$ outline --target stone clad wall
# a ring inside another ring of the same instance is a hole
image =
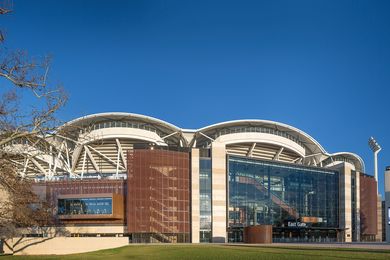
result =
[[[4,246],[4,250],[6,254],[23,255],[47,255],[54,254],[59,255],[81,253],[124,246],[128,245],[128,237],[50,237],[46,238],[15,238],[7,240]]]
[[[226,184],[226,148],[224,144],[216,142],[213,142],[212,145],[212,242],[223,243],[227,241],[227,203],[226,199],[227,195],[226,193],[227,189]]]

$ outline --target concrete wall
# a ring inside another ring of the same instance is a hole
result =
[[[199,196],[200,192],[199,173],[200,169],[199,168],[199,149],[192,149],[191,156],[191,201],[192,199],[191,208],[191,243],[199,243],[200,237],[199,239],[200,231],[200,200]]]
[[[4,246],[4,250],[6,254],[25,255],[45,255],[54,254],[58,255],[80,253],[125,246],[128,245],[128,237],[49,237],[47,238],[16,238],[7,240]]]
[[[227,240],[227,216],[226,176],[227,176],[226,169],[226,148],[224,144],[217,142],[213,142],[212,145],[212,242],[221,243],[225,243]]]
[[[71,233],[88,234],[121,234],[125,233],[126,226],[122,225],[70,225],[63,228],[65,232]]]

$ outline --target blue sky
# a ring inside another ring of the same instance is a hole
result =
[[[390,164],[390,104],[390,1],[173,1],[40,1],[14,0],[14,14],[1,17],[1,27],[5,30],[8,47],[28,50],[31,56],[51,54],[54,59],[50,74],[52,82],[63,84],[70,96],[69,102],[59,115],[64,121],[92,113],[118,111],[145,114],[162,119],[184,128],[197,128],[210,124],[232,119],[267,119],[290,124],[308,133],[321,143],[328,152],[349,151],[357,153],[365,160],[367,173],[373,173],[373,159],[366,141],[372,134],[384,148],[379,157],[380,189],[383,193],[383,174],[385,166]]]

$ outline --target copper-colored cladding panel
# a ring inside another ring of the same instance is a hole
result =
[[[128,182],[127,209],[127,224],[129,233],[190,233],[190,184],[189,161],[189,153],[176,151],[136,149],[128,152]]]
[[[272,225],[259,225],[255,226],[249,226],[244,228],[244,242],[253,244],[256,243],[272,243]]]
[[[65,223],[102,224],[121,224],[125,223],[124,213],[125,205],[124,199],[126,192],[126,182],[123,180],[74,180],[68,181],[46,182],[46,199],[56,207],[58,198],[73,197],[73,198],[80,197],[82,198],[95,196],[96,197],[113,197],[113,215],[89,216],[85,215],[81,216],[60,217],[61,222]]]
[[[360,174],[360,211],[361,231],[362,235],[375,235],[377,232],[377,187],[375,178],[364,174]]]

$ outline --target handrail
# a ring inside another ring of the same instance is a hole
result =
[[[299,218],[299,213],[292,207],[283,200],[280,197],[273,193],[266,187],[255,179],[250,177],[244,176],[238,176],[238,179],[240,183],[252,184],[259,190],[264,193],[270,193],[271,199],[274,203],[278,205],[288,213],[292,216],[297,219]]]

